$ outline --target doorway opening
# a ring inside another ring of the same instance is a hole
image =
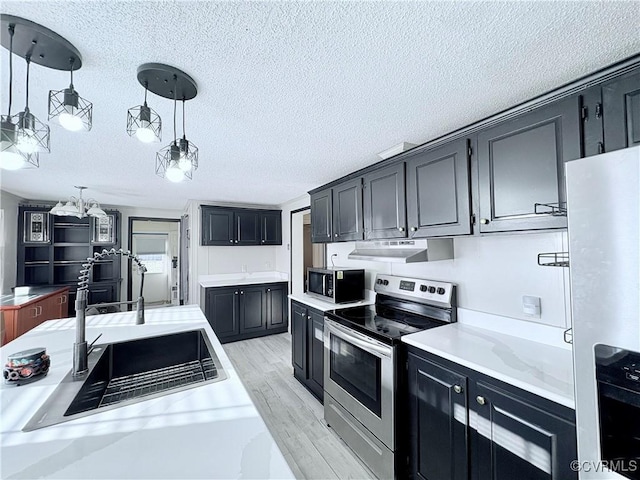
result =
[[[291,212],[291,270],[291,290],[292,294],[302,294],[306,292],[307,288],[307,268],[312,267],[323,267],[326,263],[326,248],[325,244],[313,244],[311,241],[311,221],[310,206]]]
[[[138,256],[141,262],[147,269],[145,274],[143,294],[145,301],[145,308],[162,307],[181,304],[180,287],[181,280],[180,269],[180,245],[181,241],[180,228],[181,220],[176,219],[129,217],[129,224],[128,248],[134,254]],[[132,261],[128,261],[127,293],[128,301],[138,297],[140,290],[141,277]]]

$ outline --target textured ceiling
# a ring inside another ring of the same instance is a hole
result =
[[[640,9],[638,1],[502,2],[281,2],[145,1],[35,2],[3,0],[0,10],[47,26],[71,41],[82,52],[84,64],[73,79],[78,92],[94,104],[93,130],[74,134],[51,122],[51,154],[41,156],[41,169],[2,173],[1,188],[26,199],[61,200],[74,193],[73,185],[89,186],[87,193],[104,204],[181,209],[188,199],[275,205],[297,197],[306,191],[378,160],[376,153],[401,142],[421,143],[640,52]],[[155,175],[155,151],[172,140],[172,102],[150,94],[149,103],[163,118],[163,143],[142,144],[126,135],[126,111],[143,101],[143,90],[135,79],[138,65],[149,62],[168,63],[186,71],[198,82],[199,95],[187,104],[187,137],[200,148],[200,165],[192,181],[173,185]],[[33,113],[46,122],[48,90],[66,88],[69,74],[34,66],[31,71],[30,107]],[[16,59],[13,112],[24,107],[24,62]],[[2,49],[2,113],[7,112],[7,49]]]

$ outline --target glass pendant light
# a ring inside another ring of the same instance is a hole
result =
[[[9,58],[9,83],[8,110],[7,115],[0,116],[0,168],[7,170],[16,170],[28,167],[39,167],[39,157],[38,152],[28,153],[19,148],[19,133],[18,123],[20,119],[19,116],[11,116],[12,101],[13,59],[13,51],[14,25],[10,24],[8,28],[10,37]]]
[[[148,107],[147,102],[148,83],[145,81],[145,95],[144,104],[136,107],[130,108],[127,115],[127,132],[130,136],[134,136],[144,143],[159,142],[161,139],[161,118],[155,111]]]
[[[75,60],[72,56],[69,61],[70,63],[70,75],[71,79],[69,88],[57,91],[49,91],[49,121],[53,118],[58,118],[59,123],[66,129],[70,131],[79,131],[83,130],[88,131],[92,129],[92,103],[81,97],[75,89],[73,83],[73,73]]]

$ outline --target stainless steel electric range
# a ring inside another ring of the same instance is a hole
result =
[[[397,349],[403,335],[456,322],[456,286],[451,283],[378,274],[375,281],[376,301],[373,306],[359,306],[325,312],[324,349],[324,415],[327,422],[373,472],[381,479],[394,478],[397,471],[395,453],[398,446],[396,431],[396,391],[398,380]]]

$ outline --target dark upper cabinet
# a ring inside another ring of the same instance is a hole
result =
[[[604,148],[607,152],[624,148],[640,145],[640,71],[637,70],[602,84],[602,102],[604,133]]]
[[[288,284],[283,282],[254,285],[243,285],[224,287],[201,288],[201,308],[221,343],[224,343],[278,333],[286,332],[288,328],[288,312],[286,308],[286,300]]]
[[[409,347],[408,362],[408,416],[405,420],[410,439],[408,452],[410,477],[428,480],[577,480],[579,474],[571,469],[571,462],[577,458],[577,447],[574,411],[568,408],[424,351]]]
[[[254,210],[234,211],[235,233],[234,243],[238,245],[261,245],[260,213]]]
[[[273,286],[266,286],[266,329],[286,328],[287,324],[287,295],[288,289],[286,284],[273,284]]]
[[[314,193],[310,196],[311,214],[311,237],[313,243],[324,243],[332,241],[332,188]]]
[[[202,216],[201,229],[201,245],[205,246],[252,245],[278,245],[282,244],[281,219],[281,211],[274,210],[246,209],[201,205]]]
[[[282,222],[281,218],[282,214],[278,209],[274,211],[265,211],[260,213],[261,245],[282,245]]]
[[[297,302],[291,301],[292,317],[292,362],[294,370],[294,377],[322,402],[324,394],[323,390],[324,376],[324,344],[323,340],[324,326],[324,313]]]
[[[577,473],[571,469],[571,462],[577,458],[576,435],[575,423],[567,420],[526,401],[487,382],[479,381],[475,384],[473,404],[478,417],[478,427],[475,433],[475,460],[478,479],[504,480],[522,479],[531,480],[561,480],[577,478]]]
[[[226,337],[235,336],[240,333],[239,316],[239,300],[238,302],[239,289],[235,287],[229,288],[212,288],[206,289],[206,300],[205,310],[206,316],[219,339],[222,340]]]
[[[307,378],[307,308],[303,305],[296,302],[292,302],[292,362],[294,369],[294,376],[305,384]]]
[[[410,354],[408,367],[409,373],[409,414],[411,421],[409,425],[411,469],[415,478],[427,480],[468,480],[469,470],[468,440],[467,377],[414,355]]]
[[[308,374],[308,386],[315,394],[319,399],[323,399],[324,371],[324,344],[323,340],[324,326],[324,317],[322,312],[313,309],[309,309],[307,319],[307,348],[308,356],[307,360]]]
[[[202,221],[201,224],[201,245],[205,246],[226,245],[233,245],[235,238],[235,227],[234,214],[233,210],[229,209],[206,206],[201,206]]]
[[[332,196],[333,238],[334,241],[350,241],[361,240],[364,238],[363,231],[362,182],[361,177],[341,184],[332,188]]]
[[[600,85],[596,85],[581,92],[580,96],[581,100],[582,146],[582,153],[584,157],[604,153],[603,121],[602,114],[602,90]]]
[[[400,163],[376,170],[363,176],[363,205],[365,232],[365,239],[369,240],[374,239],[403,238],[407,236],[406,227],[405,180],[405,163]]]
[[[478,154],[480,233],[490,232],[560,228],[566,228],[566,217],[546,215],[535,215],[535,203],[564,203],[564,162],[580,157],[580,145],[579,96],[572,96],[523,114],[478,133]]]
[[[413,238],[471,234],[472,228],[470,207],[469,140],[462,138],[432,150],[423,151],[407,158],[406,165],[407,221],[409,228],[409,236]]]

